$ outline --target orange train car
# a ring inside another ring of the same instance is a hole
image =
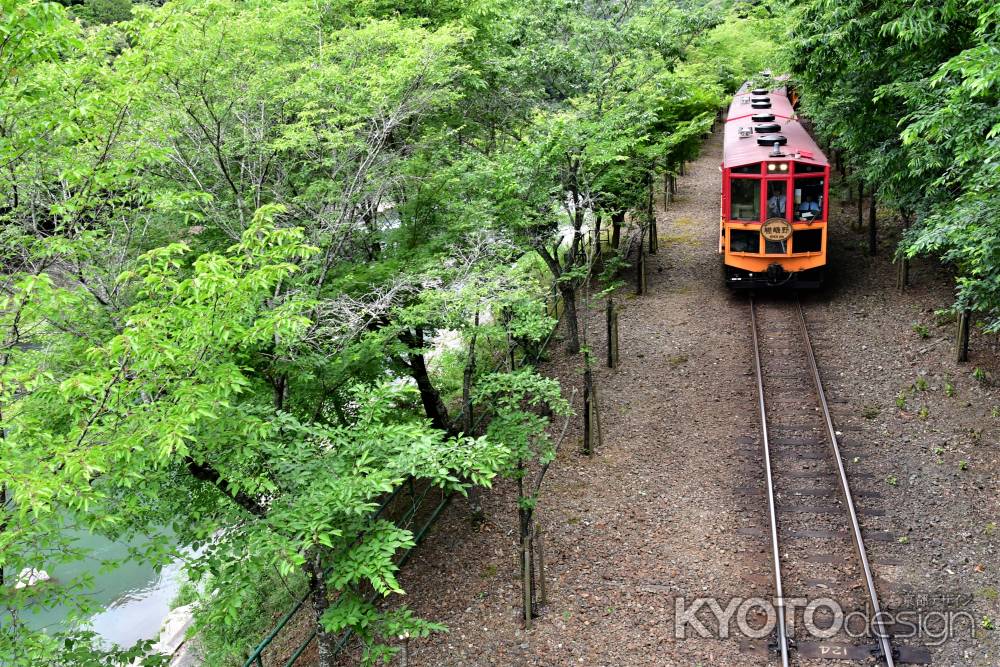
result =
[[[827,234],[830,166],[825,156],[799,121],[785,86],[753,89],[746,83],[732,100],[725,122],[719,251],[723,259],[725,283],[732,288],[759,288],[768,287],[815,288],[821,286],[827,261]]]

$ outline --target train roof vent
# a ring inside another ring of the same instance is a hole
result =
[[[757,141],[758,145],[767,146],[771,146],[775,144],[782,145],[787,144],[787,137],[779,134],[763,134],[757,137]]]
[[[768,95],[770,91],[768,89],[758,88],[754,89],[750,92],[754,95]]]
[[[781,128],[781,125],[774,123],[767,123],[754,126],[754,131],[757,133],[773,133],[780,132]]]
[[[758,114],[752,116],[751,119],[754,122],[770,122],[775,120],[775,115],[768,113]]]
[[[753,102],[770,102],[769,96],[764,95],[766,96],[751,96],[750,101]]]
[[[755,109],[766,109],[771,108],[771,103],[768,101],[753,101],[750,106]]]

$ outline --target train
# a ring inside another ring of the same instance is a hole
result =
[[[776,288],[808,289],[822,287],[827,263],[830,166],[826,157],[801,123],[795,109],[797,99],[786,83],[768,77],[766,86],[755,87],[750,83],[744,84],[734,97],[725,118],[719,247],[726,286],[736,289]]]

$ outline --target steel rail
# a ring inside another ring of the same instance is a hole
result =
[[[760,415],[765,469],[770,530],[777,609],[777,637],[781,659],[782,667],[789,667],[789,643],[787,635],[780,555],[778,542],[777,521],[775,506],[775,497],[771,464],[770,445],[765,403],[760,353],[760,346],[757,331],[757,321],[754,301],[751,295],[750,300],[751,327],[756,378],[758,390],[758,406]]]
[[[837,470],[841,489],[850,518],[852,536],[864,575],[867,592],[874,614],[873,623],[886,667],[895,667],[893,652],[882,618],[882,612],[863,538],[852,493],[843,462],[838,440],[823,387],[808,331],[803,308],[800,301],[796,298],[796,302],[805,349],[816,390],[822,410],[822,414]]]

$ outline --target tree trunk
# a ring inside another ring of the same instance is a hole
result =
[[[318,650],[317,663],[319,667],[333,667],[334,662],[336,638],[334,634],[324,630],[321,621],[323,615],[329,606],[329,601],[326,583],[319,553],[317,552],[312,555],[307,563],[307,568],[309,579],[311,601],[314,613],[314,620],[316,625]]]
[[[343,407],[343,404],[341,399],[336,392],[333,392],[330,397],[334,410],[334,412],[340,425],[346,427],[350,425]]]
[[[225,478],[209,463],[197,461],[190,457],[186,457],[185,462],[188,471],[195,479],[212,484],[222,493],[239,506],[251,514],[263,518],[268,512],[258,499],[241,490],[233,488]]]
[[[602,246],[601,242],[602,222],[602,218],[601,214],[597,214],[595,219],[594,234],[594,246],[593,261],[598,261],[601,257]]]
[[[576,295],[576,290],[574,286],[567,284],[562,284],[559,288],[564,303],[567,335],[567,342],[566,349],[569,354],[577,354],[580,350],[580,343],[575,299]]]
[[[869,212],[868,230],[869,252],[871,256],[877,256],[877,232],[876,209],[876,196],[873,192],[870,197]]]
[[[273,403],[276,410],[282,410],[285,402],[287,389],[287,379],[286,375],[282,373],[275,376],[272,381]]]
[[[611,215],[612,229],[611,245],[616,251],[619,247],[621,238],[621,229],[624,223],[625,217],[625,210],[614,211]]]
[[[532,607],[533,565],[531,556],[530,541],[532,526],[532,510],[525,506],[524,502],[518,503],[520,557],[521,569],[523,617],[526,628],[530,628],[533,611]],[[519,463],[518,488],[519,501],[529,500],[525,497],[525,487],[524,478],[527,472],[523,463]]]
[[[426,416],[430,419],[433,427],[454,435],[447,408],[433,384],[429,376],[424,355],[422,351],[424,347],[424,333],[422,327],[416,327],[412,336],[408,332],[402,335],[403,342],[416,351],[411,351],[408,355],[410,372],[417,385]]]

